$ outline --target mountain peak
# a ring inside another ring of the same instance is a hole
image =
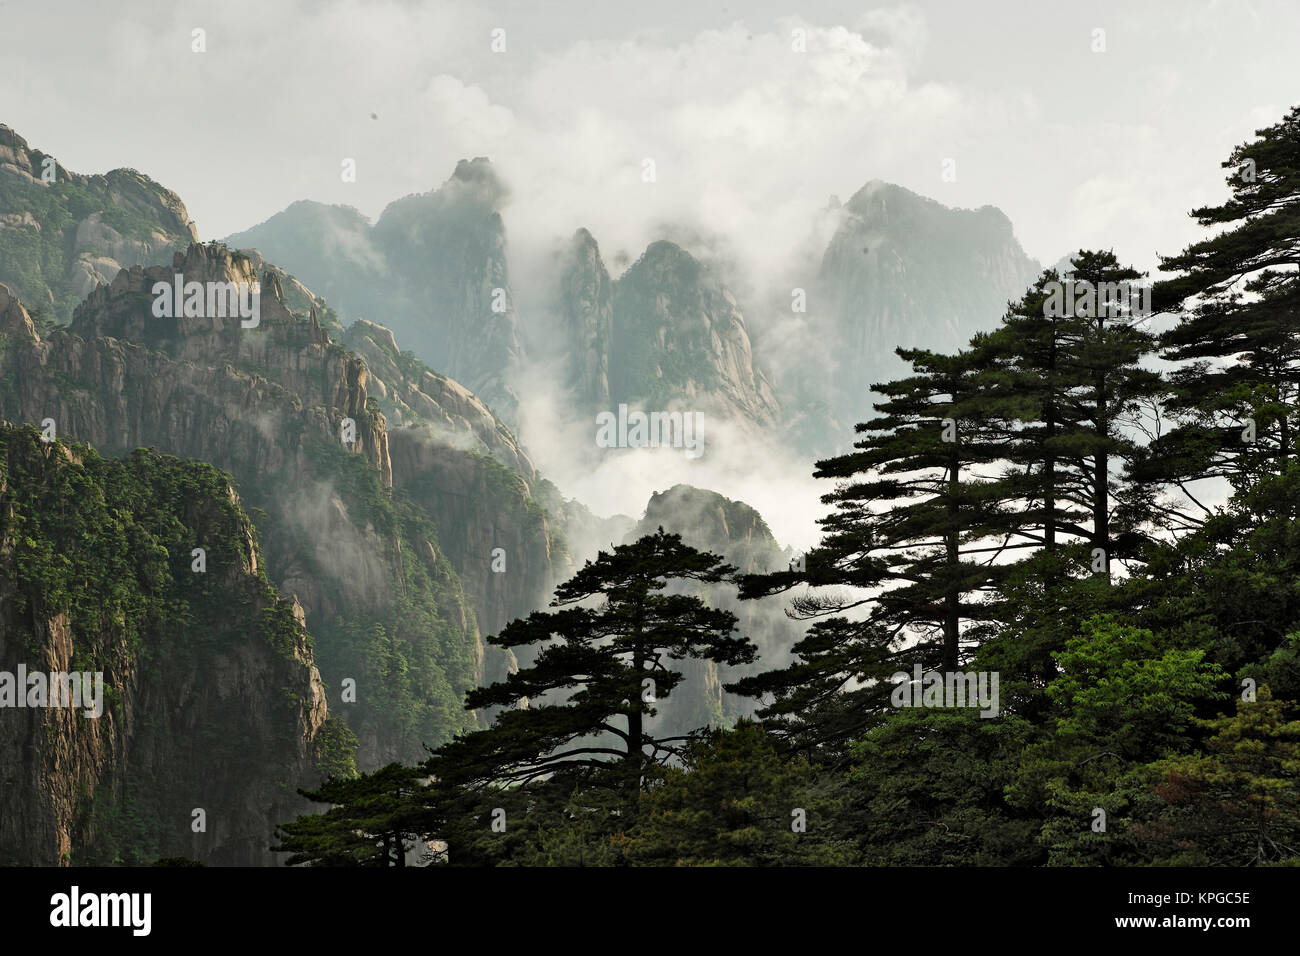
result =
[[[610,398],[622,401],[667,405],[683,401],[709,406],[726,414],[739,413],[744,419],[770,426],[780,418],[780,405],[763,370],[754,359],[752,346],[740,306],[717,274],[671,240],[654,241],[615,284],[611,324],[613,335],[609,363]]]
[[[16,174],[32,183],[44,184],[42,178],[42,167],[45,154],[38,150],[33,150],[25,139],[12,128],[4,124],[0,124],[0,171]],[[56,164],[56,175],[61,179],[68,177],[67,171]]]
[[[458,194],[455,186],[463,184],[474,198],[496,209],[510,197],[510,190],[496,169],[487,157],[476,157],[471,160],[462,159],[458,161],[451,177],[441,190]]]
[[[862,186],[844,205],[848,211],[864,219],[877,219],[897,214],[901,217],[916,215],[931,221],[947,216],[955,217],[972,224],[976,223],[997,233],[1009,236],[1014,232],[1011,221],[1001,209],[991,204],[986,204],[976,208],[949,206],[933,198],[913,191],[903,186],[878,179],[872,179]]]
[[[0,123],[0,178],[3,182],[3,206],[0,210],[0,278],[25,304],[49,313],[57,320],[69,321],[76,305],[98,285],[110,283],[121,269],[136,265],[165,264],[174,252],[197,240],[197,232],[180,197],[141,172],[124,167],[104,174],[84,175],[71,172],[41,150],[32,148],[13,128]]]
[[[22,304],[6,285],[0,282],[0,339],[15,340],[29,343],[39,341],[35,326]]]
[[[758,511],[743,501],[730,499],[715,491],[679,482],[665,491],[652,493],[640,526],[646,528],[662,524],[666,527],[677,526],[697,533],[702,531],[711,538],[704,546],[717,549],[724,541],[747,541],[754,538],[771,543],[775,541],[770,529]]]
[[[835,233],[824,254],[818,277],[819,297],[830,317],[837,354],[831,357],[829,402],[839,420],[859,419],[872,402],[866,382],[886,380],[904,370],[891,354],[895,347],[959,348],[977,331],[994,327],[1009,301],[1019,298],[1038,274],[1038,264],[1022,251],[1008,217],[990,204],[976,209],[954,208],[895,184],[871,179],[845,205]]]
[[[471,160],[463,159],[459,160],[453,173],[454,178],[470,180],[475,180],[496,174],[489,157],[476,157]]]
[[[670,240],[661,239],[650,243],[635,263],[629,268],[620,281],[643,274],[658,276],[668,273],[674,273],[684,280],[691,281],[699,276],[701,269],[700,263],[691,254]]]

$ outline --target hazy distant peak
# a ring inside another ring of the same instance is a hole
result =
[[[468,195],[494,209],[505,203],[510,198],[510,189],[487,157],[476,157],[471,160],[462,159],[458,161],[451,177],[441,190],[451,193],[458,192],[457,187],[462,185],[468,188]]]
[[[775,544],[775,540],[766,522],[758,511],[743,501],[730,499],[715,491],[679,482],[666,491],[652,493],[638,527],[638,533],[646,533],[661,525],[670,530],[676,530],[698,546],[725,552],[730,550],[729,545],[741,542]]]
[[[301,222],[324,223],[347,228],[366,229],[370,228],[370,218],[351,205],[327,204],[312,200],[297,200],[262,223],[231,237],[232,240],[265,226],[282,222]]]
[[[996,235],[1013,235],[1012,222],[1001,209],[991,204],[986,204],[975,209],[949,206],[930,197],[919,194],[902,186],[873,178],[857,191],[843,207],[863,220],[876,220],[902,216],[919,216],[931,221],[948,218],[978,225]]]
[[[671,240],[661,239],[650,243],[640,257],[625,273],[624,280],[647,273],[656,275],[668,272],[680,274],[682,278],[689,279],[696,277],[701,269],[700,263],[689,253]]]
[[[453,178],[475,181],[495,177],[496,175],[489,157],[476,157],[471,160],[463,159],[459,160],[453,173]]]

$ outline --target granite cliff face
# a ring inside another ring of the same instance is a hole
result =
[[[182,856],[212,864],[269,865],[276,822],[303,808],[295,789],[316,785],[326,768],[350,765],[351,750],[328,731],[325,693],[298,605],[283,600],[267,579],[252,526],[226,476],[209,466],[141,451],[122,461],[104,460],[88,447],[43,441],[35,429],[0,424],[0,673],[102,672],[101,715],[65,706],[17,706],[0,692],[0,795],[0,863],[31,865],[150,862],[160,857]],[[193,548],[205,551],[204,570],[195,572]]]
[[[598,245],[591,233],[584,228],[575,233],[563,261],[557,307],[566,334],[565,339],[568,347],[567,384],[582,405],[589,410],[606,410],[611,405],[610,364],[613,345],[613,283],[601,257]]]
[[[66,322],[77,304],[100,283],[109,283],[125,265],[165,263],[174,252],[197,240],[196,230],[180,198],[137,171],[122,168],[103,175],[85,176],[68,171],[51,156],[33,148],[9,127],[0,123],[0,280],[33,309],[39,309],[48,320]]]
[[[240,319],[197,316],[175,319],[154,316],[152,288],[159,282],[248,283],[258,279],[249,259],[218,246],[194,246],[165,268],[125,270],[80,305],[70,326],[42,336],[10,292],[0,289],[0,333],[7,341],[0,360],[5,415],[26,422],[54,421],[59,433],[85,440],[111,454],[146,445],[210,461],[237,477],[246,502],[261,512],[270,575],[286,593],[298,596],[318,645],[318,660],[328,688],[360,740],[358,764],[366,769],[397,759],[412,759],[475,719],[458,708],[464,690],[509,668],[509,656],[485,647],[479,635],[531,610],[554,577],[551,555],[563,546],[533,495],[536,475],[508,432],[462,387],[418,370],[379,385],[365,361],[332,341],[313,311],[299,316],[287,309],[281,273],[262,273],[259,324],[243,329]],[[425,417],[391,432],[372,390],[405,396]],[[357,682],[356,703],[340,700],[344,679]],[[497,548],[505,553],[506,571],[492,570]],[[526,473],[525,479],[501,462],[502,457]]]
[[[709,267],[672,242],[657,241],[616,281],[611,281],[594,238],[585,230],[578,230],[562,260],[555,312],[568,347],[567,383],[585,410],[611,410],[621,403],[646,409],[676,408],[703,411],[767,426],[778,423],[782,408],[754,352],[738,301]]]
[[[572,566],[562,530],[567,519],[551,510],[560,497],[536,469],[517,438],[489,407],[460,383],[433,372],[410,352],[402,352],[391,330],[360,319],[346,331],[343,342],[373,369],[372,389],[382,410],[395,423],[389,431],[394,488],[410,495],[433,517],[441,547],[453,562],[484,634],[496,633],[511,620],[534,609]],[[501,677],[514,659],[490,647],[487,680]]]
[[[615,395],[644,396],[653,404],[658,399],[709,403],[715,397],[759,424],[775,424],[781,409],[765,376],[755,362],[743,315],[736,300],[706,266],[669,241],[654,242],[618,281],[614,296],[614,345],[611,366],[611,390]]]
[[[510,386],[511,372],[522,355],[516,310],[510,287],[505,230],[500,211],[509,193],[486,158],[479,157],[471,161],[461,160],[447,183],[435,192],[409,196],[389,204],[374,226],[375,241],[386,250],[392,274],[400,277],[411,307],[407,314],[390,313],[388,322],[417,355],[434,357],[430,364],[461,382],[510,421],[516,421],[518,397]]]
[[[1007,217],[997,208],[953,209],[892,184],[872,180],[842,206],[840,223],[824,254],[809,319],[823,322],[819,337],[833,346],[824,356],[833,378],[832,405],[847,426],[868,416],[870,408],[869,386],[907,371],[893,351],[898,347],[920,347],[947,352],[965,346],[973,333],[995,327],[1010,301],[1020,298],[1039,273],[1039,265],[1022,251]]]
[[[299,202],[262,224],[227,238],[232,248],[255,249],[292,272],[337,307],[346,319],[365,318],[383,322],[409,350],[435,370],[459,381],[510,423],[515,423],[518,399],[510,384],[512,370],[522,355],[518,319],[510,287],[505,231],[500,212],[509,195],[487,159],[461,160],[450,179],[436,191],[408,196],[390,203],[373,226],[354,209]]]
[[[535,468],[522,446],[510,430],[479,397],[458,382],[434,372],[412,354],[401,350],[393,333],[389,328],[362,319],[357,321],[342,334],[341,343],[365,361],[373,376],[371,390],[392,426],[411,426],[403,430],[406,437],[426,433],[434,442],[488,453],[532,484],[538,477]]]

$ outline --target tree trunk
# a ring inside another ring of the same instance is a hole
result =
[[[959,467],[955,454],[950,466],[948,510],[950,517],[950,526],[945,536],[945,561],[950,575],[945,594],[943,668],[948,671],[956,671],[959,666],[960,593],[956,580],[960,566],[958,517]]]
[[[637,601],[633,632],[632,665],[634,673],[634,685],[629,692],[627,757],[625,762],[628,774],[628,798],[633,807],[639,802],[644,756],[643,725],[640,691],[640,675],[643,671],[646,657],[641,638],[644,626],[645,605],[643,596]]]
[[[1109,457],[1104,445],[1109,439],[1109,411],[1104,372],[1098,372],[1095,378],[1096,402],[1096,431],[1103,444],[1101,449],[1094,456],[1093,531],[1093,547],[1102,549],[1103,568],[1108,584],[1110,579],[1109,502],[1108,468]],[[1103,320],[1098,319],[1099,341],[1103,339]]]
[[[1055,459],[1052,452],[1044,450],[1044,547],[1047,552],[1055,551],[1056,541]],[[1055,436],[1056,426],[1056,396],[1054,391],[1056,354],[1056,337],[1055,322],[1053,321],[1047,369],[1047,400],[1045,414],[1045,450]]]

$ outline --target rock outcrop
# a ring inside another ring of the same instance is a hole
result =
[[[326,697],[307,633],[291,602],[282,599],[266,577],[253,528],[226,476],[210,466],[141,451],[122,461],[103,460],[91,448],[44,441],[35,429],[0,424],[0,705],[0,863],[24,865],[143,863],[176,855],[211,864],[263,865],[273,863],[274,826],[307,808],[295,789],[318,784],[325,764],[351,763],[351,753],[328,754]],[[18,688],[28,706],[16,706],[3,685],[21,672],[102,674],[98,717],[84,697],[78,709],[33,697],[28,686]],[[196,548],[204,551],[204,565],[195,571]]]
[[[400,341],[431,368],[462,383],[510,424],[516,423],[518,398],[510,384],[513,368],[522,355],[518,319],[510,287],[505,231],[500,212],[509,195],[487,158],[459,161],[450,179],[436,191],[404,197],[389,204],[373,226],[352,208],[299,202],[254,228],[228,237],[227,244],[243,249],[255,249],[288,269],[332,303],[346,319],[375,319],[392,329]]]
[[[583,413],[615,409],[621,402],[637,408],[700,411],[766,427],[774,426],[781,417],[781,405],[753,350],[741,307],[713,270],[670,241],[656,241],[617,281],[611,281],[593,236],[580,228],[559,261],[559,284],[553,309],[566,349],[566,381]]]
[[[25,302],[47,314],[49,319],[66,322],[77,304],[100,283],[109,283],[123,267],[167,262],[173,253],[199,238],[180,197],[135,170],[117,169],[102,175],[83,176],[66,170],[51,156],[33,148],[11,128],[0,123],[0,280]]]
[[[588,230],[581,228],[574,234],[562,267],[557,307],[563,325],[568,352],[567,384],[585,409],[598,411],[611,408],[610,365],[613,343],[613,283],[602,259],[597,242]]]
[[[404,437],[416,442],[424,434],[435,444],[472,449],[491,455],[532,484],[537,480],[536,469],[523,448],[511,431],[478,396],[458,382],[434,372],[412,354],[400,350],[393,332],[388,328],[363,319],[356,322],[344,332],[341,341],[351,351],[362,358],[373,373],[372,391],[393,428],[403,427]]]
[[[995,328],[1011,300],[1019,299],[1038,274],[1039,264],[1024,253],[1006,216],[997,208],[953,209],[892,184],[872,180],[840,209],[841,221],[823,257],[808,321],[818,323],[817,341],[824,344],[823,366],[831,372],[831,403],[846,428],[870,416],[870,385],[911,371],[893,354],[896,347],[921,347],[942,352],[964,347],[974,333]]]
[[[301,603],[326,684],[360,742],[358,764],[367,769],[398,759],[411,760],[476,719],[459,711],[464,691],[510,667],[509,655],[484,646],[480,636],[533,609],[555,578],[554,561],[564,559],[562,541],[534,497],[535,472],[508,432],[461,386],[418,369],[385,385],[375,378],[366,361],[332,341],[314,312],[296,314],[287,307],[283,273],[268,269],[258,277],[250,259],[218,245],[192,246],[168,268],[127,269],[86,298],[69,327],[42,335],[9,292],[0,286],[0,329],[7,341],[0,360],[5,415],[24,422],[54,421],[59,435],[71,436],[117,455],[143,445],[210,461],[234,475],[249,506],[259,511],[270,577]],[[156,316],[152,288],[180,274],[186,283],[260,283],[260,321],[246,329],[240,318]],[[391,432],[375,393],[404,395],[428,417]],[[358,683],[356,703],[343,703],[338,694],[345,678]],[[506,572],[492,571],[497,547],[505,550]]]

